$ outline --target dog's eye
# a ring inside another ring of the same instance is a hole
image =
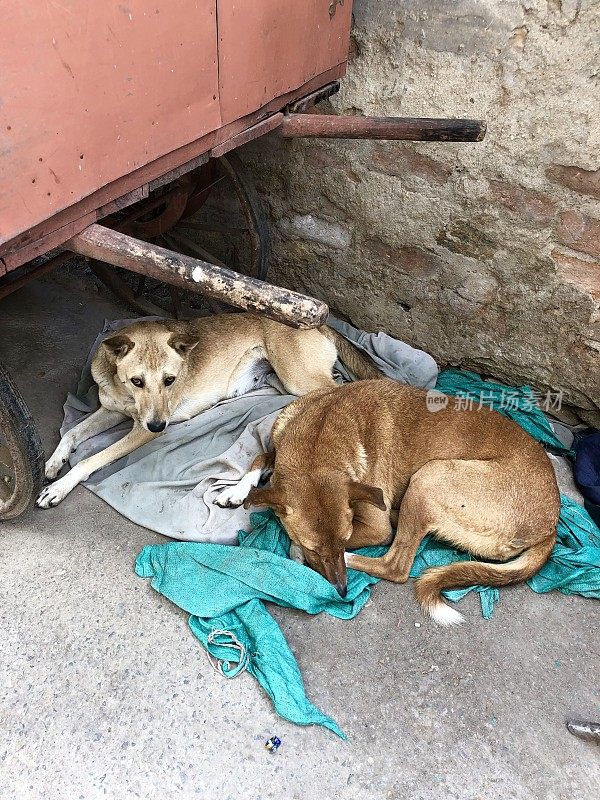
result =
[[[164,378],[164,385],[166,386],[170,386],[174,383],[176,379],[175,376],[168,376]]]
[[[133,377],[132,379],[131,377],[131,383],[135,386],[139,388],[143,387],[144,386],[144,382],[142,378],[137,377]]]

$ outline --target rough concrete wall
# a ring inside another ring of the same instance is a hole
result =
[[[356,0],[350,66],[341,91],[321,110],[343,114],[476,117],[488,120],[488,135],[482,144],[428,144],[312,140],[285,142],[272,136],[252,144],[244,152],[272,212],[274,245],[272,279],[319,296],[363,328],[381,328],[432,353],[442,363],[472,367],[505,380],[564,390],[571,403],[590,409],[600,404],[600,269],[599,76],[600,6],[586,0],[513,1],[493,0]]]

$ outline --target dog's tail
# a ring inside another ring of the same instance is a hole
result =
[[[323,325],[320,330],[336,347],[340,359],[343,363],[357,378],[362,380],[386,377],[376,366],[372,360],[361,352],[356,346],[346,339],[333,329]]]
[[[517,557],[507,563],[492,563],[468,561],[457,562],[444,566],[427,569],[415,584],[415,592],[418,600],[424,610],[439,624],[445,626],[461,624],[464,620],[463,616],[443,600],[441,594],[442,590],[464,588],[475,585],[499,587],[527,580],[541,568],[547,560],[555,543],[556,533],[552,532],[547,538],[524,551]]]

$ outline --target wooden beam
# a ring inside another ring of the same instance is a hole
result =
[[[281,135],[286,138],[310,137],[317,138],[378,139],[388,140],[477,142],[484,138],[486,131],[486,122],[481,120],[380,117],[343,116],[316,114],[292,114],[285,116],[280,129]]]
[[[210,153],[212,158],[217,158],[234,149],[270,132],[279,126],[283,120],[283,113],[277,113],[256,124],[250,128],[241,132],[213,148]]]
[[[221,301],[233,306],[256,312],[296,328],[313,328],[325,323],[329,309],[325,303],[301,294],[240,274],[228,269],[145,242],[94,223],[65,243],[64,248],[84,256],[111,264]]]

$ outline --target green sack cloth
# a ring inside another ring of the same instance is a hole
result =
[[[136,560],[135,570],[140,577],[151,578],[152,587],[191,614],[189,622],[192,631],[212,656],[223,662],[221,671],[227,677],[234,677],[245,667],[259,682],[271,698],[277,712],[284,718],[301,725],[318,724],[328,728],[341,737],[346,737],[333,720],[319,711],[306,697],[302,678],[294,657],[279,627],[264,605],[265,600],[287,607],[293,607],[314,614],[324,611],[343,620],[357,615],[370,596],[370,587],[379,579],[354,571],[349,573],[347,597],[342,599],[333,586],[317,572],[288,558],[290,541],[281,524],[271,511],[251,514],[252,533],[239,532],[239,546],[181,542],[145,546]],[[373,556],[383,554],[388,548],[380,547],[360,551]],[[236,639],[244,648],[244,654],[230,646]],[[213,631],[227,632],[216,636],[214,641],[208,642]]]
[[[557,542],[548,561],[527,583],[534,592],[543,593],[555,589],[567,595],[576,594],[589,598],[600,599],[600,530],[584,508],[564,495],[561,498],[561,511],[557,529]]]
[[[307,699],[298,666],[277,623],[265,608],[263,601],[268,600],[281,606],[298,608],[312,614],[323,611],[343,620],[356,616],[369,598],[370,588],[378,579],[353,570],[348,571],[348,593],[345,599],[340,598],[333,586],[314,571],[289,559],[289,539],[281,524],[271,511],[251,514],[252,533],[239,532],[240,546],[179,542],[144,547],[136,561],[136,573],[141,577],[152,578],[152,587],[191,614],[189,622],[192,631],[211,655],[222,662],[222,672],[227,677],[235,677],[244,667],[253,674],[270,697],[278,714],[300,725],[319,724],[346,738],[335,722],[320,711]],[[600,599],[600,532],[585,510],[569,499],[563,496],[556,545],[548,562],[528,583],[535,592],[555,590]],[[421,543],[411,570],[411,577],[417,577],[429,567],[439,566],[471,557],[427,536]],[[443,593],[450,601],[457,601],[471,591],[478,591],[484,617],[489,619],[500,592],[494,588],[477,586]],[[383,555],[387,547],[372,547],[358,551],[371,556]],[[233,640],[244,646],[244,653],[230,647]],[[216,630],[222,632],[209,642]]]

